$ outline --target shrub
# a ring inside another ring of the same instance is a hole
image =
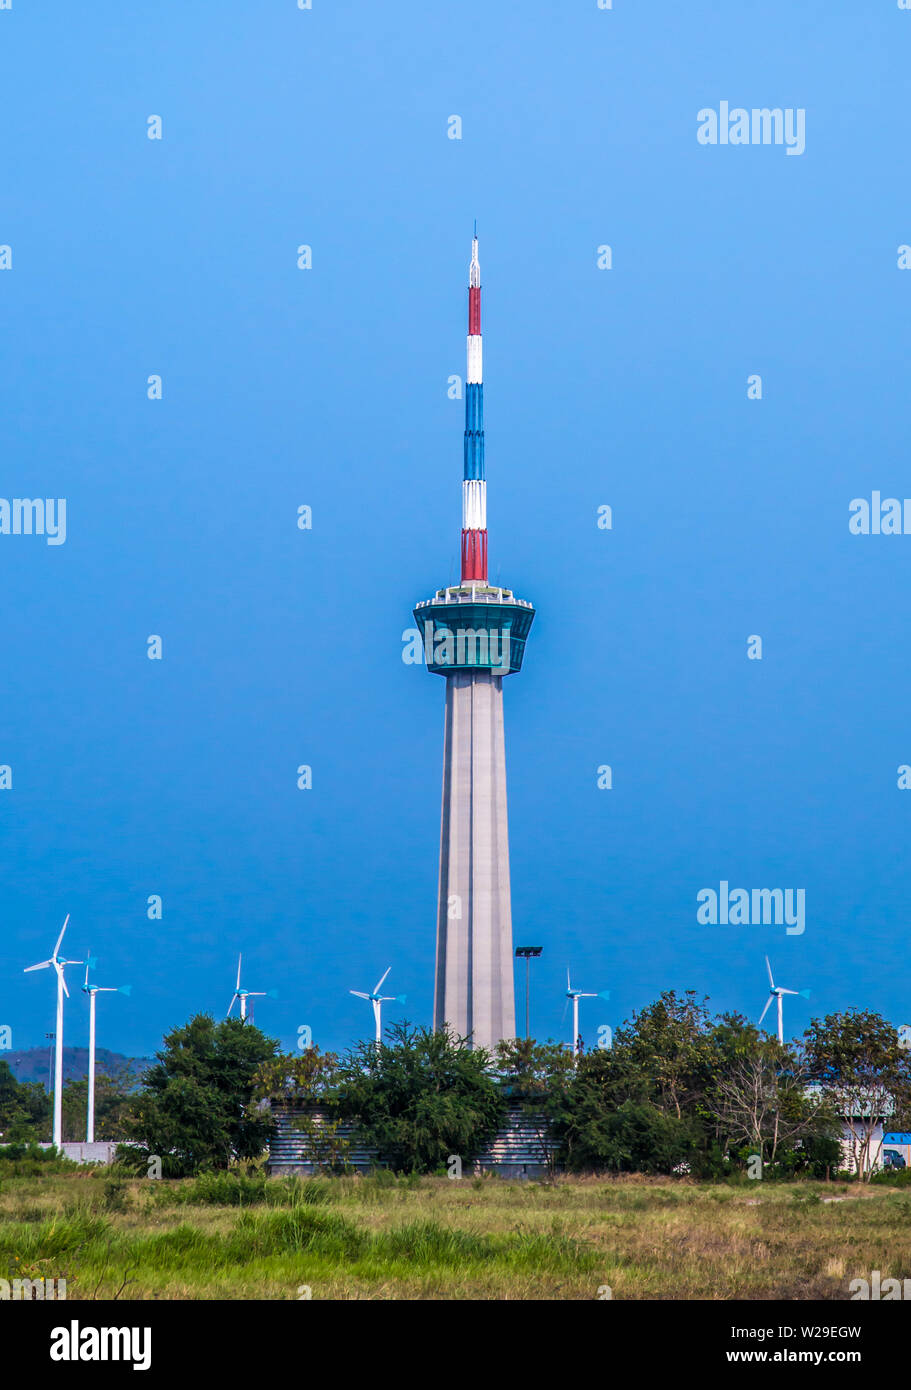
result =
[[[480,1151],[496,1132],[506,1115],[506,1101],[494,1078],[490,1055],[482,1048],[470,1049],[465,1041],[444,1030],[414,1029],[399,1023],[387,1030],[387,1043],[364,1042],[348,1056],[339,1073],[341,1087],[340,1112],[356,1120],[363,1145],[376,1150],[381,1160],[398,1172],[431,1173],[455,1154],[467,1161]]]

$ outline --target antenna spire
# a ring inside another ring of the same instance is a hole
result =
[[[467,350],[466,411],[464,442],[462,545],[461,583],[476,581],[487,583],[486,485],[484,467],[483,389],[481,318],[481,287],[477,232],[475,220],[469,275],[469,301]]]

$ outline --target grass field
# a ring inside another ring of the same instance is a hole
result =
[[[315,1299],[598,1299],[608,1285],[614,1299],[848,1299],[848,1281],[879,1269],[885,1277],[911,1277],[911,1190],[823,1183],[715,1185],[635,1178],[558,1180],[554,1185],[483,1179],[330,1178],[305,1181],[223,1176],[176,1182],[125,1179],[99,1169],[0,1179],[0,1277],[65,1277],[73,1299],[296,1299],[309,1293]]]

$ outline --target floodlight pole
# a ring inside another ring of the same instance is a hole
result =
[[[515,951],[515,957],[524,959],[526,964],[526,1007],[525,1011],[526,1019],[525,1037],[528,1041],[530,1034],[529,1018],[530,1014],[530,959],[539,957],[542,953],[543,947],[517,947]]]

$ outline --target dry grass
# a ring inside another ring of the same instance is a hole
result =
[[[809,1183],[730,1186],[635,1178],[562,1180],[553,1185],[474,1179],[348,1179],[252,1184],[235,1192],[215,1184],[150,1182],[83,1170],[78,1173],[6,1179],[0,1184],[0,1272],[67,1277],[70,1298],[296,1299],[305,1285],[316,1299],[597,1299],[608,1285],[615,1299],[847,1299],[849,1280],[878,1269],[886,1276],[911,1278],[911,1191]]]

